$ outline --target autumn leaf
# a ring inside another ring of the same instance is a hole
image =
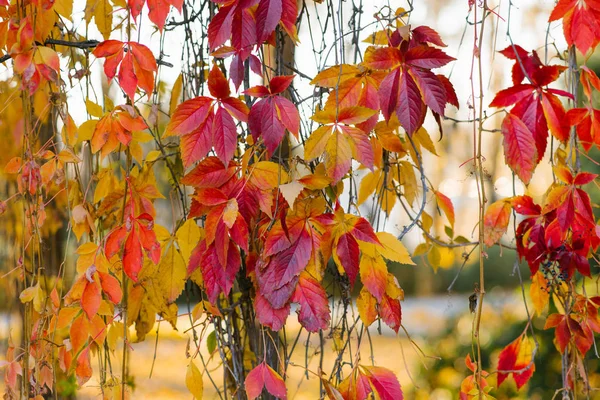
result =
[[[499,200],[487,207],[484,217],[484,243],[489,247],[497,243],[507,230],[512,208],[510,202],[505,200]]]
[[[550,294],[548,290],[548,283],[545,278],[542,272],[538,271],[532,276],[532,280],[530,288],[530,296],[536,312],[540,317],[549,301]]]
[[[200,400],[203,398],[203,385],[202,374],[192,359],[188,365],[186,374],[185,381],[186,386],[195,399]]]
[[[330,312],[328,300],[326,292],[319,282],[306,273],[302,273],[299,278],[295,291],[290,301],[299,304],[298,321],[310,332],[316,332],[320,329],[326,329],[330,319]]]
[[[264,362],[263,362],[250,371],[245,380],[246,392],[249,400],[253,400],[260,396],[264,387],[272,395],[283,400],[287,399],[287,394],[284,381],[279,374]]]
[[[106,58],[104,65],[104,72],[110,82],[117,74],[118,67],[118,74],[119,84],[126,94],[133,100],[137,87],[143,89],[149,95],[152,93],[154,85],[154,74],[157,70],[157,66],[155,58],[149,48],[142,44],[134,42],[122,42],[115,40],[106,40],[100,44],[94,49],[93,54],[99,58]]]
[[[137,281],[139,272],[142,268],[143,262],[143,249],[146,253],[149,259],[156,264],[160,261],[161,251],[160,246],[157,241],[155,232],[153,230],[154,222],[152,217],[147,214],[142,214],[137,217],[128,216],[125,224],[116,229],[110,233],[106,240],[105,247],[105,251],[108,258],[120,252],[123,247],[122,258],[123,266],[126,273],[133,281]]]
[[[368,366],[359,366],[363,370],[369,381],[381,400],[402,400],[404,397],[399,383],[397,378],[392,371],[384,367]]]
[[[503,349],[500,353],[498,359],[498,386],[500,386],[511,373],[516,383],[518,390],[527,383],[535,371],[535,364],[533,363],[534,347],[533,340],[522,335]]]
[[[505,157],[507,164],[516,175],[527,185],[530,181],[536,166],[535,161],[537,157],[537,151],[532,133],[526,125],[517,117],[509,113],[503,121],[502,125],[503,143]]]
[[[563,19],[563,29],[566,41],[570,45],[575,45],[584,55],[591,49],[595,48],[600,40],[600,31],[597,22],[600,18],[600,11],[597,6],[593,5],[593,1],[587,0],[580,1],[572,0],[559,0],[552,12],[548,20],[550,22]]]

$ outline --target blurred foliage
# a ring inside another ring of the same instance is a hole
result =
[[[425,359],[418,370],[413,376],[416,386],[405,393],[406,398],[418,400],[425,399],[435,400],[458,399],[460,382],[470,373],[464,362],[465,356],[474,351],[473,342],[471,337],[474,314],[465,313],[449,319],[442,333],[434,337],[428,337],[422,348],[425,354],[439,357],[439,359]],[[533,318],[533,325],[539,345],[535,360],[535,372],[527,385],[517,392],[513,378],[509,377],[501,387],[491,393],[497,400],[520,399],[542,400],[551,399],[562,386],[561,363],[560,353],[554,347],[553,340],[554,330],[543,330],[545,318]],[[525,328],[527,319],[523,306],[515,307],[515,303],[508,303],[500,307],[488,300],[482,318],[481,347],[484,369],[491,373],[487,381],[496,388],[498,356],[503,347],[509,344],[521,334]],[[600,359],[591,351],[586,360],[586,368],[589,374],[591,387],[598,387],[600,383]],[[578,393],[585,399],[600,399],[600,392],[583,393],[583,388],[578,388]],[[520,289],[511,294],[520,301],[522,296]]]

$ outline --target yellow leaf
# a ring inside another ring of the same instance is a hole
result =
[[[183,83],[182,78],[182,74],[180,74],[177,78],[173,85],[171,93],[171,95],[169,107],[169,115],[173,115],[174,112],[176,107],[179,103],[179,100],[181,96],[182,90],[182,85]]]
[[[63,119],[64,124],[61,131],[61,136],[65,144],[70,145],[74,145],[78,138],[78,129],[70,115],[67,115],[66,121]]]
[[[359,316],[365,326],[369,326],[377,319],[376,300],[369,292],[365,287],[363,287],[356,301]]]
[[[35,285],[27,288],[23,290],[19,296],[21,302],[25,304],[32,301],[37,293],[38,289],[39,289],[39,285]]]
[[[415,145],[420,145],[433,154],[438,155],[435,148],[434,144],[426,129],[422,127],[416,131],[413,137],[413,141],[416,141]]]
[[[161,259],[158,269],[158,281],[162,291],[163,296],[167,303],[173,303],[181,293],[184,288],[187,271],[183,258],[172,242],[166,252]]]
[[[81,124],[81,125],[78,130],[77,143],[77,144],[82,142],[85,141],[91,140],[93,134],[96,128],[96,127],[98,120],[88,120]]]
[[[202,375],[197,367],[193,361],[191,361],[187,368],[186,376],[185,380],[186,386],[190,392],[191,392],[195,399],[201,400],[203,396],[203,386]]]
[[[104,39],[107,40],[110,38],[110,34],[112,30],[113,8],[108,0],[87,0],[85,12],[85,18],[88,25],[93,15],[98,29],[101,33]]]
[[[261,161],[249,166],[251,173],[250,181],[261,190],[269,190],[274,188],[289,181],[289,175],[279,164],[269,161]]]
[[[146,157],[145,162],[150,163],[155,161],[161,156],[161,152],[157,150],[153,150],[148,153]]]
[[[132,154],[133,158],[141,164],[143,160],[143,151],[139,142],[135,141],[132,140],[129,145],[129,149],[131,154]]]
[[[412,260],[408,251],[402,243],[393,235],[389,233],[385,232],[377,232],[376,234],[381,244],[382,244],[382,248],[379,248],[380,253],[387,259],[393,261],[403,264],[416,265]]]
[[[333,88],[337,87],[340,83],[346,80],[354,77],[361,72],[359,68],[354,65],[348,64],[341,64],[326,69],[320,72],[310,83],[310,84],[319,86],[324,87]]]
[[[387,276],[386,293],[389,297],[393,299],[404,300],[404,290],[400,286],[396,277],[392,273],[388,273]]]
[[[370,172],[363,177],[361,181],[358,196],[358,205],[360,205],[370,198],[381,184],[382,180],[381,178],[382,174],[381,170],[375,170],[377,171]]]
[[[310,161],[320,156],[324,151],[332,130],[332,126],[323,126],[318,128],[313,132],[311,134],[305,143],[304,154],[306,161]]]
[[[72,21],[73,4],[73,0],[56,0],[54,3],[53,10],[63,17],[71,21]]]
[[[92,101],[88,99],[86,99],[86,107],[87,113],[94,117],[100,118],[102,117],[104,113],[102,107]]]
[[[530,294],[536,313],[541,316],[542,313],[548,304],[550,295],[547,289],[548,284],[543,274],[538,270],[535,275],[533,275],[531,284],[530,289]]]
[[[178,229],[176,234],[177,240],[181,254],[184,260],[186,265],[188,264],[192,251],[200,240],[201,236],[200,228],[197,224],[194,219],[189,219]]]
[[[442,258],[440,252],[439,247],[435,245],[432,245],[427,254],[427,259],[430,265],[431,265],[435,272],[437,272],[437,269],[440,267],[441,259]]]
[[[417,197],[418,191],[417,183],[416,178],[413,167],[408,161],[400,161],[400,183],[403,187],[403,193],[410,205],[412,205]]]
[[[67,149],[63,149],[58,155],[58,159],[63,163],[77,163],[81,161],[72,151]]]

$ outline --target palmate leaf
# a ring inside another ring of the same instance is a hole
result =
[[[428,106],[435,115],[443,116],[445,105],[449,103],[458,105],[453,87],[447,79],[443,79],[432,73],[430,69],[442,67],[455,59],[439,49],[429,46],[426,42],[430,36],[434,42],[442,43],[436,32],[428,28],[419,33],[413,34],[408,46],[400,44],[399,48],[391,46],[385,47],[372,47],[367,50],[364,63],[367,67],[383,70],[391,70],[380,83],[378,91],[380,108],[387,122],[395,112],[399,121],[409,135],[413,134],[422,126]]]
[[[550,22],[563,18],[563,29],[566,41],[570,45],[574,45],[584,54],[596,47],[600,40],[600,28],[598,23],[600,20],[600,8],[596,2],[592,0],[584,0],[580,1],[574,0],[559,0],[552,12],[548,20]]]
[[[249,108],[236,97],[232,97],[228,81],[220,69],[215,64],[209,74],[208,85],[210,93],[214,98],[200,96],[186,101],[178,105],[172,116],[163,136],[177,135],[182,137],[180,144],[182,151],[182,158],[186,167],[205,157],[210,149],[214,148],[217,155],[224,165],[229,165],[237,148],[237,129],[235,119],[244,122],[248,122]]]

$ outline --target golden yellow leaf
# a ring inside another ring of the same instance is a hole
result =
[[[93,133],[95,130],[98,120],[88,120],[83,123],[82,123],[78,129],[78,132],[76,144],[80,143],[84,141],[91,140]]]
[[[538,315],[542,314],[548,304],[550,295],[547,289],[548,284],[543,274],[538,270],[535,275],[532,276],[532,282],[530,288],[530,294],[535,310]]]
[[[186,265],[188,264],[192,252],[195,247],[200,240],[201,236],[201,230],[198,226],[195,220],[189,219],[178,229],[176,235],[179,248]]]
[[[179,75],[173,85],[171,92],[171,96],[169,106],[169,115],[173,115],[174,112],[176,107],[179,103],[182,91],[182,87],[183,83],[182,74],[179,74]]]
[[[358,205],[360,205],[370,198],[383,183],[382,178],[382,170],[376,170],[368,173],[361,179],[358,195]]]
[[[168,245],[168,249],[164,252],[158,267],[158,281],[164,297],[167,303],[173,303],[184,289],[187,270],[183,257],[175,247],[173,241]]]
[[[393,235],[389,233],[385,232],[377,232],[376,234],[379,240],[383,247],[379,249],[380,253],[387,259],[393,261],[403,264],[416,265],[412,260],[408,251],[402,243]]]
[[[191,361],[187,368],[186,376],[185,380],[186,386],[190,392],[191,392],[195,399],[201,400],[203,396],[203,387],[202,374],[193,361]]]
[[[376,300],[369,292],[365,287],[363,287],[356,301],[360,319],[361,319],[365,326],[369,326],[377,319]]]
[[[87,113],[94,117],[101,118],[104,114],[104,112],[101,106],[92,101],[88,99],[86,99],[86,109]]]

